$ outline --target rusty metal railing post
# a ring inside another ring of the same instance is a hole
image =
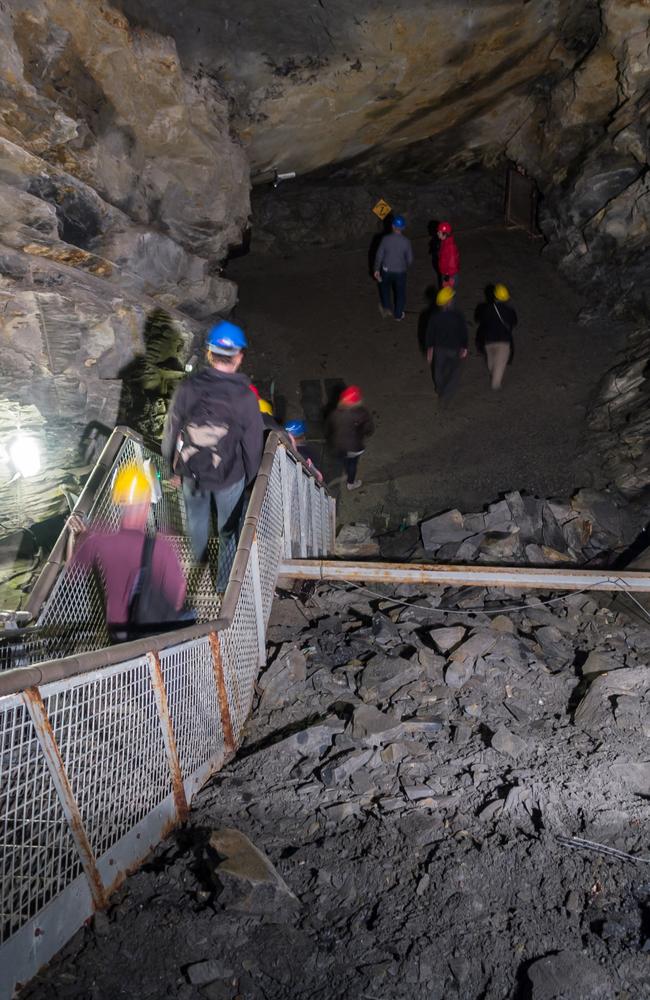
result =
[[[257,632],[258,658],[258,665],[261,666],[266,663],[266,646],[264,612],[262,597],[258,545],[256,536],[253,541],[250,553],[256,628]]]
[[[72,788],[70,784],[56,739],[39,688],[31,687],[22,692],[22,699],[33,723],[44,757],[81,861],[82,866],[88,882],[94,906],[98,909],[104,908],[108,902],[94,856]]]
[[[213,631],[209,635],[209,640],[212,653],[214,670],[218,696],[224,741],[224,748],[227,753],[234,753],[236,746],[233,731],[222,657],[220,639],[218,633]]]
[[[284,445],[278,445],[280,461],[281,484],[282,490],[283,534],[283,549],[285,558],[292,558],[291,508],[291,491],[289,479],[290,463]]]
[[[299,511],[300,513],[300,554],[301,558],[307,558],[307,536],[308,532],[307,527],[306,507],[305,486],[305,478],[302,465],[297,465],[295,470],[298,482]]]
[[[312,557],[319,555],[318,539],[319,535],[318,529],[319,513],[317,509],[318,501],[318,491],[315,480],[311,478],[307,480],[307,487],[310,494],[310,504],[312,527]]]
[[[172,782],[172,787],[178,820],[181,823],[186,821],[189,814],[189,809],[185,792],[175,736],[169,710],[169,706],[159,656],[154,652],[148,652],[147,657],[154,695],[156,703]]]

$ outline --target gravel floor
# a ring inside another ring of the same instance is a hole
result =
[[[479,590],[450,592],[402,588],[374,597],[359,590],[320,587],[303,606],[294,599],[276,601],[269,635],[272,657],[259,683],[256,707],[241,754],[198,797],[189,822],[125,886],[108,914],[99,915],[25,994],[29,999],[138,997],[225,1000],[451,998],[466,1000],[642,1000],[649,997],[650,867],[564,845],[557,836],[582,837],[647,858],[650,811],[650,682],[644,669],[650,650],[648,625],[578,594],[547,607],[536,596]],[[233,875],[210,839],[223,828],[242,832],[266,856],[268,879],[254,867]]]

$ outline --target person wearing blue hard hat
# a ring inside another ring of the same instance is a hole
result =
[[[256,476],[261,460],[263,448],[263,423],[256,397],[250,390],[250,379],[239,371],[248,343],[244,331],[228,320],[221,320],[209,330],[206,340],[207,365],[186,378],[176,390],[168,412],[162,446],[163,455],[170,463],[175,475],[181,479],[189,534],[195,559],[199,562],[207,561],[213,505],[216,510],[219,540],[216,585],[217,592],[225,591],[238,540],[246,487]]]
[[[405,315],[407,271],[413,260],[413,253],[410,240],[403,234],[407,223],[402,215],[395,215],[392,219],[392,232],[381,239],[374,262],[374,278],[379,283],[380,301],[380,313],[384,318],[393,315],[397,321],[403,320]]]
[[[206,346],[210,352],[227,357],[233,357],[246,349],[249,345],[242,329],[229,321],[222,320],[210,329],[206,341]]]
[[[285,423],[284,428],[285,432],[290,436],[293,446],[319,480],[322,481],[323,477],[316,464],[321,460],[317,450],[306,441],[307,428],[305,422],[301,420],[292,420]]]

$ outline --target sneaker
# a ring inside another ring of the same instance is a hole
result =
[[[350,484],[349,481],[346,485],[348,490],[351,491],[355,490],[361,487],[363,482],[359,479]]]
[[[402,314],[400,316],[396,316],[395,319],[397,321],[401,321],[405,318],[405,314],[403,311]]]
[[[386,318],[390,317],[392,314],[391,310],[384,307],[380,304],[379,306],[379,310],[381,317],[385,319]]]

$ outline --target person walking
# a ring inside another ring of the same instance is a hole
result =
[[[182,610],[186,592],[186,580],[177,555],[168,539],[161,535],[151,536],[146,532],[153,499],[153,489],[150,477],[142,467],[130,463],[116,473],[112,488],[112,502],[120,508],[120,523],[116,531],[87,527],[80,516],[73,514],[68,521],[72,544],[71,565],[97,570],[104,593],[106,622],[111,641],[119,642],[181,626],[194,619],[193,613]]]
[[[482,304],[476,311],[479,324],[477,332],[477,345],[479,350],[485,354],[489,373],[491,378],[491,389],[500,390],[506,366],[512,359],[514,351],[513,331],[517,321],[516,312],[509,303],[510,295],[508,288],[503,283],[496,283],[493,289],[488,302]]]
[[[362,480],[356,478],[359,459],[365,450],[365,441],[374,431],[374,425],[371,415],[364,405],[361,389],[353,384],[342,391],[337,406],[327,419],[327,438],[342,461],[346,478],[346,486],[349,491],[356,490],[362,486]]]
[[[238,541],[246,487],[256,476],[263,453],[263,424],[257,398],[250,390],[250,379],[239,371],[248,345],[243,330],[229,321],[221,320],[209,331],[207,339],[207,366],[187,378],[176,390],[168,413],[162,445],[163,456],[171,463],[175,475],[181,478],[188,529],[196,562],[206,562],[213,503],[216,508],[219,540],[216,591],[222,593],[226,588]]]
[[[439,291],[436,297],[436,309],[429,319],[425,335],[425,342],[427,362],[433,365],[435,389],[441,400],[447,400],[455,393],[459,385],[461,361],[468,356],[468,333],[466,321],[460,311],[454,308],[455,291],[447,285]]]
[[[323,482],[323,476],[316,464],[321,461],[315,446],[309,444],[306,437],[307,431],[306,423],[301,420],[290,420],[284,426],[284,430],[290,437],[294,448],[303,459],[319,481]]]
[[[404,234],[406,223],[403,216],[397,214],[392,221],[392,232],[381,239],[374,262],[374,278],[379,283],[380,303],[380,312],[383,317],[388,317],[392,314],[397,321],[403,320],[405,315],[407,271],[413,260],[413,254],[411,242]]]
[[[437,231],[438,245],[438,251],[437,266],[440,288],[447,287],[457,288],[460,264],[460,254],[452,232],[451,223],[444,221],[439,223]]]

